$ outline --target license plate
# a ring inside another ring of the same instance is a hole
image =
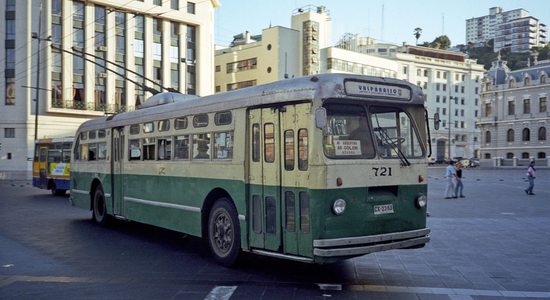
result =
[[[374,215],[389,214],[390,214],[394,213],[393,204],[385,204],[383,205],[376,205],[373,207],[374,213]]]

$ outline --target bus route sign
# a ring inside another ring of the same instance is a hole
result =
[[[350,95],[363,97],[367,96],[374,97],[379,96],[377,97],[393,98],[391,99],[402,100],[407,101],[411,99],[411,91],[406,88],[398,86],[390,85],[377,84],[365,82],[353,81],[350,80],[345,82],[345,88],[346,94]]]

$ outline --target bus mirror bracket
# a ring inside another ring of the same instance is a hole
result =
[[[327,121],[327,113],[325,108],[324,107],[320,107],[316,109],[315,113],[315,117],[316,127],[320,129],[324,129],[326,127]]]

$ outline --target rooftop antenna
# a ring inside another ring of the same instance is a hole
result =
[[[382,4],[382,10],[381,27],[381,39],[383,42],[384,38],[384,4]]]
[[[442,13],[442,35],[445,35],[445,20],[444,13]]]

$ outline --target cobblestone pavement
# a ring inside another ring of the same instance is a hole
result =
[[[102,228],[91,222],[90,212],[69,206],[66,197],[53,197],[46,191],[32,188],[28,182],[0,181],[0,299],[379,299],[550,299],[550,190],[550,170],[538,170],[534,196],[527,196],[523,190],[527,185],[523,169],[464,169],[465,198],[444,199],[444,170],[441,166],[429,169],[429,225],[432,230],[432,240],[425,248],[412,250],[395,250],[373,254],[326,266],[310,265],[255,256],[247,256],[243,265],[235,269],[227,269],[213,262],[203,241],[177,233],[135,223],[118,222],[110,228]]]

